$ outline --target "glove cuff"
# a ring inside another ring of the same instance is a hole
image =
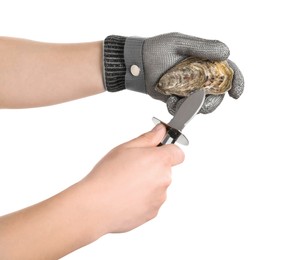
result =
[[[104,41],[104,66],[105,86],[108,92],[116,92],[125,89],[125,81],[126,67],[124,59],[124,48],[126,37],[112,35],[107,37]]]

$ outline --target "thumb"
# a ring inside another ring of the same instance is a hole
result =
[[[162,124],[158,124],[150,131],[141,135],[138,137],[126,143],[125,142],[125,146],[132,147],[153,147],[158,145],[163,138],[166,132],[166,129],[164,125]]]

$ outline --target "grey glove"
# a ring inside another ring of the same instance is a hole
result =
[[[156,84],[164,73],[176,64],[190,56],[206,59],[215,60],[226,60],[229,55],[229,48],[223,43],[216,40],[207,40],[178,33],[169,33],[146,39],[136,37],[108,36],[104,42],[104,61],[105,83],[106,89],[111,92],[128,89],[148,94],[154,98],[166,102],[169,111],[172,115],[177,109],[184,99],[174,96],[167,96],[159,93],[154,89]],[[229,61],[229,65],[233,68],[234,72],[233,86],[229,92],[230,96],[237,98],[242,94],[244,85],[243,76],[237,67],[233,62]],[[203,113],[209,113],[215,110],[222,100],[224,95],[208,95],[200,112]]]

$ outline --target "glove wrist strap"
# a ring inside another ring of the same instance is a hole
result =
[[[126,39],[126,40],[124,48],[124,56],[126,68],[125,81],[125,85],[126,89],[132,90],[137,92],[146,93],[147,93],[145,83],[144,71],[143,60],[143,44],[145,39],[144,38],[134,37],[130,37]]]
[[[126,89],[132,90],[137,92],[146,93],[145,79],[144,75],[143,56],[143,48],[144,38],[132,37],[127,38],[122,36],[110,35],[104,41],[104,76],[105,88],[110,92],[114,92]]]

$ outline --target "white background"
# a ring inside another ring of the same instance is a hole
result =
[[[245,77],[245,92],[239,100],[233,100],[227,96],[222,104],[213,114],[197,116],[185,129],[191,145],[183,148],[186,155],[185,163],[173,169],[173,182],[168,193],[168,199],[156,219],[129,233],[105,236],[94,243],[65,257],[66,260],[77,259],[181,259],[286,259],[286,208],[285,125],[285,38],[285,9],[282,5],[283,1],[225,1],[219,0],[189,1],[78,1],[0,0],[0,35],[19,37],[51,42],[80,42],[100,40],[111,34],[151,37],[158,34],[175,31],[210,39],[218,39],[226,43],[231,51],[231,59],[237,63]],[[115,94],[107,93],[55,106],[23,110],[0,110],[0,215],[8,213],[41,201],[59,192],[84,177],[102,156],[113,147],[154,127],[151,121],[152,115],[166,121],[170,119],[164,104],[138,93],[123,91]]]

